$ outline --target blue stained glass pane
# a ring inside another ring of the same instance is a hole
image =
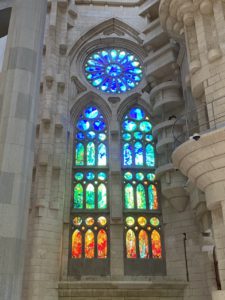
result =
[[[102,172],[101,171],[98,175],[98,179],[104,181],[102,180],[106,180],[107,176],[106,173]]]
[[[149,143],[146,147],[146,162],[147,166],[154,167],[155,165],[155,152],[153,146],[150,144]]]
[[[97,87],[98,86],[102,83],[103,79],[101,78],[97,78],[99,79],[95,79],[93,82],[93,86]]]
[[[132,164],[132,148],[130,144],[126,143],[125,145],[124,143],[123,150],[123,162],[124,166],[131,166]]]
[[[78,132],[76,136],[76,138],[80,140],[84,140],[84,138],[85,138],[83,133],[82,132]]]
[[[140,140],[143,138],[143,134],[140,132],[135,132],[134,135],[135,139]]]
[[[79,120],[77,124],[77,128],[80,130],[87,131],[90,127],[90,123],[86,120]]]
[[[132,137],[131,134],[127,133],[123,134],[123,139],[126,141],[130,141]]]
[[[124,130],[131,132],[135,130],[137,127],[137,126],[135,122],[130,120],[127,120],[123,122],[123,126]]]
[[[94,139],[96,135],[95,132],[91,131],[90,130],[87,134],[87,138],[90,139]]]
[[[145,121],[144,121],[140,123],[140,130],[143,132],[147,133],[151,131],[152,127],[150,123],[151,122]]]
[[[105,122],[101,121],[102,120],[98,120],[94,122],[93,125],[94,129],[97,131],[103,131],[104,130],[106,126]]]
[[[106,134],[102,133],[100,133],[98,137],[99,140],[101,141],[105,141],[106,139]]]
[[[84,113],[87,118],[89,119],[93,119],[97,117],[98,115],[98,109],[95,107],[91,106],[87,108]]]
[[[146,141],[150,142],[153,141],[153,136],[148,134],[147,133],[145,137]]]
[[[92,172],[88,172],[86,175],[87,180],[93,180],[95,178],[95,174]]]
[[[98,150],[98,166],[106,166],[106,160],[107,156],[106,151],[106,147],[105,145],[101,143],[100,145],[99,143]]]
[[[109,93],[117,94],[123,93],[132,89],[141,81],[143,74],[140,61],[134,54],[124,50],[113,48],[109,49],[99,50],[90,55],[85,64],[85,74],[87,79],[91,85],[104,92]]]
[[[135,120],[139,121],[143,119],[145,116],[145,114],[143,110],[139,108],[134,108],[132,109],[131,109],[130,113],[130,117]]]
[[[83,173],[79,172],[77,172],[74,177],[75,177],[75,179],[79,181],[83,179],[84,175],[83,177]]]
[[[135,165],[138,166],[142,166],[143,164],[143,147],[141,143],[140,142],[136,142],[134,147],[135,149]]]

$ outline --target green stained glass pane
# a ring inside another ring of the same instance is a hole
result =
[[[125,185],[125,208],[128,209],[133,209],[134,207],[134,192],[133,187],[132,185],[128,183],[128,184]]]
[[[95,144],[93,142],[89,142],[87,145],[87,165],[92,166],[96,165],[95,164]]]
[[[154,147],[150,144],[149,143],[146,147],[146,165],[152,167],[156,166],[155,165],[155,154]]]
[[[143,164],[143,147],[141,143],[140,142],[136,142],[134,146],[135,150],[135,165],[138,166],[142,166]]]
[[[156,217],[152,217],[150,220],[150,224],[155,227],[159,226],[160,224],[160,220]]]
[[[84,176],[83,177],[83,173],[79,172],[77,172],[74,177],[75,177],[75,179],[79,181],[80,180],[82,180]]]
[[[126,224],[129,226],[133,226],[135,222],[135,219],[132,217],[130,216],[126,218]]]
[[[98,150],[98,166],[106,166],[107,160],[106,147],[102,142],[100,145],[99,143]]]
[[[86,190],[86,208],[89,209],[94,209],[95,207],[95,190],[93,185],[92,184],[88,184]]]
[[[80,166],[83,165],[84,165],[84,145],[82,143],[78,143],[76,146],[76,165]]]
[[[102,172],[101,171],[98,175],[98,179],[104,181],[102,180],[106,180],[107,176],[106,173]]]
[[[144,174],[142,173],[137,173],[136,175],[136,179],[140,181],[142,181],[144,178]]]
[[[154,181],[155,179],[155,174],[151,173],[148,173],[147,175],[147,179],[150,181]]]
[[[143,132],[147,133],[151,131],[152,127],[150,123],[151,122],[145,121],[144,121],[140,123],[140,130]]]
[[[101,209],[106,209],[107,207],[107,191],[106,187],[103,183],[99,185],[98,190],[98,208]]]
[[[126,141],[130,141],[132,137],[131,134],[127,133],[123,134],[123,139]]]
[[[78,209],[82,209],[83,207],[83,188],[81,184],[80,183],[78,184],[74,187],[74,208]]]
[[[134,177],[133,176],[131,172],[126,172],[124,175],[124,179],[126,180],[130,180]]]
[[[138,184],[136,191],[137,201],[137,208],[140,209],[146,209],[146,196],[144,186],[142,184]]]

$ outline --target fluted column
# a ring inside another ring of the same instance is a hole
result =
[[[37,96],[37,92],[39,88],[39,81],[44,28],[47,4],[47,0],[16,0],[13,5],[2,77],[2,83],[0,94],[1,115],[0,120],[0,228],[0,298],[3,300],[21,300],[21,296],[26,240],[28,212],[30,193],[33,161],[34,143],[34,128],[38,105]]]

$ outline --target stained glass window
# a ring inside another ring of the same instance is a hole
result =
[[[149,115],[140,107],[136,106],[131,108],[122,120],[121,132],[122,140],[122,162],[123,176],[124,198],[124,209],[126,258],[131,259],[162,259],[161,231],[160,210],[158,194],[158,183],[155,174],[155,167],[156,163],[155,156],[155,147],[152,132],[152,126]]]
[[[107,166],[107,147],[106,143],[107,139],[107,128],[106,123],[103,116],[100,112],[97,107],[93,106],[88,106],[80,115],[76,125],[76,133],[75,138],[76,142],[75,147],[75,166],[103,166],[101,167]]]
[[[162,259],[162,254],[161,233],[161,223],[159,215],[151,218],[147,215],[144,216],[142,215],[138,217],[135,215],[128,215],[125,219],[125,226],[126,248],[126,258],[131,259],[138,259],[136,258],[145,259]]]
[[[107,232],[108,226],[108,220],[105,216],[97,215],[94,217],[91,216],[85,217],[81,215],[74,215],[72,221],[72,258],[77,259],[85,258],[88,259],[95,259],[93,258],[106,259],[108,256],[108,236]],[[82,245],[82,240],[85,242]]]
[[[71,240],[71,259],[104,259],[108,258],[108,221],[107,217],[108,211],[108,148],[108,140],[107,125],[103,116],[99,109],[95,105],[90,105],[81,112],[75,125],[73,180],[73,198],[71,214],[72,231]],[[102,215],[99,216],[100,211]],[[92,215],[87,216],[88,213]]]
[[[123,160],[123,167],[132,167],[136,166],[141,167],[146,167],[155,168],[155,153],[152,132],[152,126],[150,122],[150,119],[144,111],[144,110],[138,107],[134,107],[125,116],[122,123],[123,154],[122,152]]]
[[[141,63],[138,57],[129,51],[122,49],[112,48],[114,49],[104,49],[96,51],[90,55],[90,56],[86,61],[84,68],[86,78],[91,85],[96,88],[103,92],[107,93],[118,94],[126,92],[131,90],[139,84],[142,79],[142,68]]]

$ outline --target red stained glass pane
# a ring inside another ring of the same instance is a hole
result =
[[[141,230],[139,234],[139,246],[140,258],[149,258],[149,251],[148,240],[148,236],[145,230]]]
[[[153,230],[151,237],[152,245],[152,257],[155,258],[162,258],[162,253],[161,238],[159,233],[157,232],[159,231]]]
[[[107,235],[105,231],[106,230],[101,229],[98,234],[97,239],[98,258],[103,258],[103,259],[107,258]]]
[[[88,259],[94,258],[94,249],[95,245],[94,238],[94,232],[93,234],[92,230],[87,230],[87,231],[85,235],[85,258],[90,258]]]
[[[79,230],[75,230],[72,236],[72,258],[81,258],[82,256],[82,236],[80,231]]]
[[[136,249],[136,240],[135,233],[131,229],[127,231],[126,238],[126,244],[127,258],[137,258]]]

